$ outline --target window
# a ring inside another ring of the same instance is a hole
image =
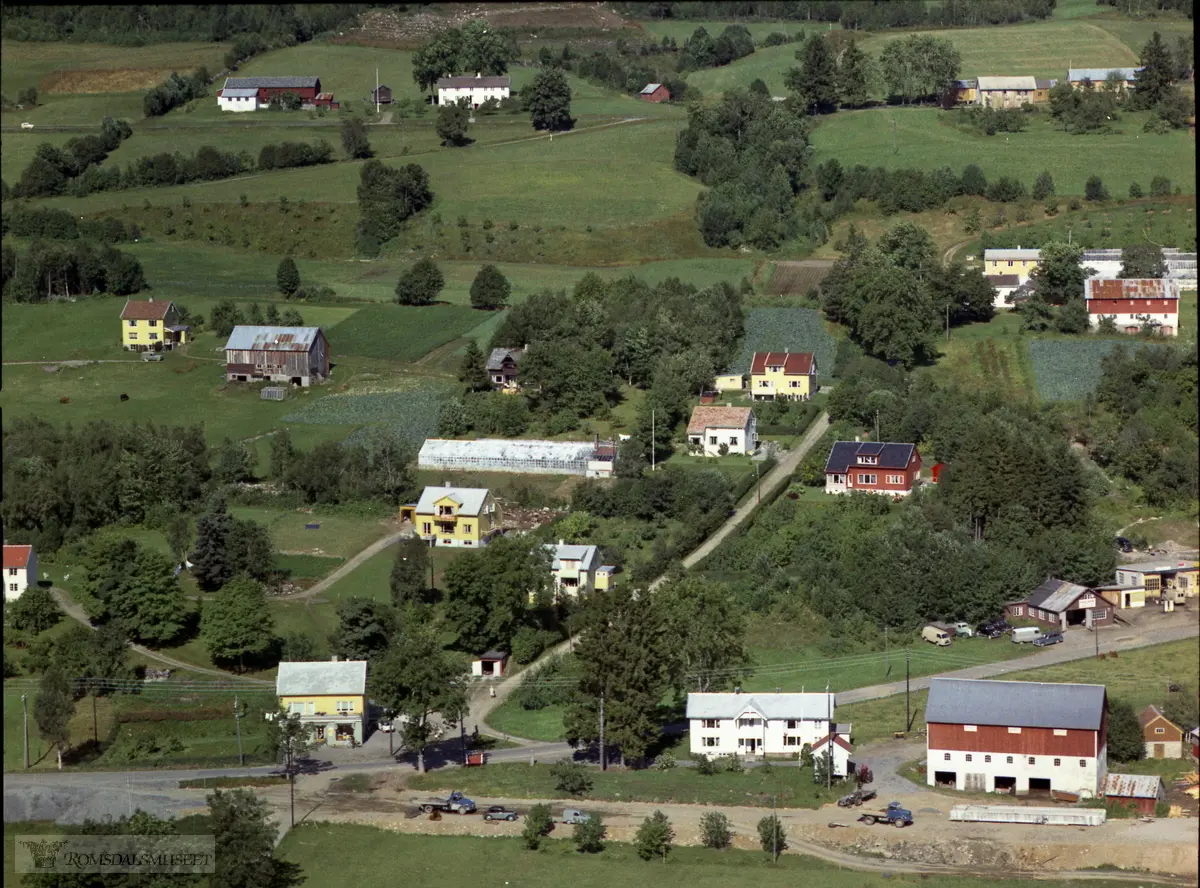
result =
[[[17,568],[9,568],[8,571],[8,575],[11,576],[16,576],[17,574]]]
[[[739,738],[738,741],[738,747],[740,748],[744,747],[745,743],[745,739],[743,738]]]
[[[985,763],[991,763],[991,759],[992,759],[991,755],[985,755],[984,759]]]
[[[789,735],[785,735],[784,740],[784,746],[799,746],[803,745],[800,737]]]
[[[337,700],[335,706],[336,712],[339,714],[346,714],[354,711],[354,703],[350,700]]]
[[[718,441],[717,436],[713,435],[709,437],[709,445],[717,445]]]
[[[1155,730],[1155,734],[1165,734],[1165,728],[1161,727],[1156,727]]]
[[[963,725],[964,732],[977,732],[977,725]]]
[[[464,533],[470,533],[472,529],[472,525],[468,523],[464,523],[462,527]]]
[[[714,737],[703,737],[701,742],[703,747],[707,747],[710,748],[718,746],[718,738]]]
[[[904,483],[904,479],[903,475],[888,474],[886,477],[886,483],[891,484],[900,484]]]
[[[130,340],[136,340],[137,338],[137,334],[136,332],[132,332],[128,334],[127,338]]]
[[[788,730],[795,730],[797,726],[797,720],[787,720],[786,725]]]
[[[129,320],[128,322],[128,326],[131,327],[136,327],[136,321],[134,320]]]
[[[1029,765],[1035,765],[1036,761],[1036,757],[1030,756],[1027,760]]]
[[[9,583],[9,592],[18,592],[18,584],[14,583]]]
[[[966,762],[972,762],[973,758],[972,754],[968,753],[965,757]]]
[[[432,531],[431,523],[425,521],[422,526],[423,528],[423,533],[428,534]]]
[[[738,727],[757,727],[761,725],[761,720],[758,718],[752,717],[738,718]]]
[[[947,753],[944,753],[944,760],[946,761],[950,761],[951,759],[951,755],[949,752],[945,752]]]
[[[1009,260],[1008,263],[1008,267],[1013,267],[1014,263],[1012,260]]]
[[[158,340],[159,337],[157,333],[149,333],[148,335],[150,340]]]
[[[1008,727],[1007,731],[1010,734],[1021,734],[1022,730],[1020,727]]]
[[[1064,737],[1068,735],[1067,730],[1063,729],[1054,729],[1053,734],[1055,736],[1060,736]]]
[[[158,326],[158,321],[153,319],[149,321],[149,326],[154,327]]]
[[[858,456],[857,459],[858,464],[863,465],[878,465],[878,459],[874,456]]]
[[[857,484],[873,485],[877,484],[877,474],[872,474],[858,473],[857,478]]]
[[[1013,756],[1007,756],[1006,759],[1006,763],[1009,764],[1013,764],[1014,759]]]
[[[731,437],[729,441],[730,446],[736,446],[738,445],[738,441],[737,437]]]
[[[1079,765],[1081,768],[1086,767],[1086,759],[1079,759]]]
[[[1061,766],[1061,759],[1056,757],[1053,761],[1053,766],[1057,767]]]
[[[716,719],[702,719],[702,727],[708,729],[715,729],[719,727],[719,721]]]

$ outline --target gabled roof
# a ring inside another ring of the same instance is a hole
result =
[[[1072,82],[1078,82],[1086,79],[1098,84],[1103,84],[1110,72],[1115,72],[1119,74],[1127,81],[1134,81],[1137,72],[1142,69],[1138,67],[1115,67],[1113,68],[1070,68],[1068,72],[1068,79]]]
[[[1054,613],[1061,613],[1068,609],[1079,597],[1089,592],[1089,588],[1065,581],[1056,579],[1049,579],[1040,585],[1030,594],[1026,600],[1029,606]]]
[[[156,301],[152,299],[146,300],[127,300],[121,314],[121,320],[163,320],[174,303],[169,300],[162,300]]]
[[[3,569],[18,568],[28,568],[33,552],[33,547],[28,545],[11,545],[5,544],[3,547]]]
[[[831,735],[836,746],[840,746],[848,752],[852,752],[853,748],[851,744],[840,731],[836,734],[832,735],[827,734],[813,744],[811,748],[814,753],[826,745],[830,741]]]
[[[1040,90],[1050,89],[1057,85],[1057,79],[1035,78],[1036,88]]]
[[[498,370],[502,369],[504,360],[510,357],[514,363],[518,363],[522,355],[524,350],[520,348],[494,348],[491,351],[486,363],[485,368],[490,371]]]
[[[249,98],[258,96],[259,90],[255,88],[226,88],[219,91],[219,96],[225,98]]]
[[[1035,78],[1031,76],[1009,76],[993,77],[978,77],[978,89],[982,91],[1003,90],[1026,90],[1031,91],[1037,88]]]
[[[689,693],[685,715],[689,719],[701,719],[710,718],[725,719],[736,718],[748,709],[752,709],[768,720],[789,719],[821,720],[830,718],[836,706],[835,693]]]
[[[954,83],[957,88],[964,89],[969,89],[976,88],[978,82],[974,79],[962,79],[954,81]]]
[[[1112,773],[1108,773],[1105,778],[1102,793],[1106,796],[1121,798],[1142,798],[1153,799],[1158,798],[1162,784],[1162,778],[1156,775],[1124,775]]]
[[[1177,725],[1165,716],[1157,706],[1151,704],[1138,715],[1139,723],[1143,728],[1153,721],[1160,719],[1178,730],[1182,731]]]
[[[365,694],[367,667],[367,661],[312,661],[306,662],[281,662],[278,668],[276,693],[280,696],[334,695],[338,694],[359,695]]]
[[[640,94],[645,95],[653,94],[655,92],[664,85],[660,83],[649,83],[640,92]]]
[[[1126,279],[1093,277],[1085,280],[1085,299],[1179,299],[1179,290],[1176,282],[1166,278]]]
[[[270,77],[251,77],[227,78],[224,89],[251,89],[268,88],[275,89],[298,88],[317,88],[319,84],[319,78],[315,76],[274,76]]]
[[[687,434],[702,434],[708,429],[732,429],[741,430],[745,428],[752,416],[752,408],[744,407],[701,406],[694,407],[687,429]]]
[[[318,327],[288,327],[239,325],[234,328],[225,346],[225,350],[304,351],[308,351],[315,342],[322,329]]]
[[[566,544],[561,542],[557,544],[546,544],[545,548],[552,558],[552,570],[560,570],[564,561],[580,561],[580,569],[585,571],[590,570],[592,565],[598,558],[598,548],[593,545],[580,545]]]
[[[1106,706],[1106,688],[1101,685],[932,678],[925,715],[926,723],[963,724],[1084,730],[1099,730]]]
[[[1036,261],[1040,259],[1040,249],[1032,248],[1020,248],[1012,249],[995,248],[991,249],[985,249],[984,254],[985,261],[1018,260],[1032,260]]]
[[[825,467],[825,472],[843,474],[852,466],[858,465],[856,458],[860,455],[877,457],[878,461],[870,467],[881,469],[906,469],[915,451],[915,445],[903,443],[863,442],[845,442],[839,441],[834,443]]]
[[[489,489],[436,486],[429,486],[424,489],[416,508],[417,514],[429,514],[434,512],[436,503],[447,496],[458,504],[457,514],[471,516],[479,515],[489,493]]]
[[[814,363],[813,353],[767,352],[755,352],[752,361],[751,374],[761,374],[765,372],[765,367],[783,365],[785,375],[808,375],[814,370]]]
[[[510,88],[511,80],[510,76],[476,76],[456,76],[439,78],[436,85],[438,89],[456,88],[460,89],[467,88]]]

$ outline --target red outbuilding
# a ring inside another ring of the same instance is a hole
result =
[[[253,89],[258,91],[260,101],[270,102],[274,97],[288,93],[298,95],[305,104],[312,104],[321,92],[320,79],[315,76],[280,76],[276,77],[257,77],[227,78],[223,89]]]
[[[670,93],[668,89],[664,84],[658,83],[649,83],[638,93],[641,100],[653,103],[660,103],[670,100]]]

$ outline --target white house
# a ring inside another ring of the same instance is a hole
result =
[[[800,753],[805,745],[814,748],[832,733],[841,741],[835,744],[835,775],[844,776],[849,752],[849,726],[836,724],[833,719],[836,702],[834,693],[689,693],[686,711],[689,724],[691,754],[714,756],[743,755],[782,755]],[[840,761],[842,770],[836,770]]]
[[[556,544],[548,544],[544,546],[551,558],[551,569],[556,595],[563,595],[575,598],[579,593],[608,589],[611,578],[611,570],[601,573],[600,556],[597,547],[593,545],[571,545],[561,540]]]
[[[1093,685],[933,678],[925,714],[927,725],[927,783],[967,791],[1025,793],[1032,791],[1061,791],[1091,798],[1099,793],[1107,772],[1107,702],[1105,686]]]
[[[477,73],[474,77],[468,76],[443,77],[437,81],[438,105],[450,105],[464,99],[468,101],[472,109],[476,109],[490,98],[499,101],[510,97],[511,78],[507,76],[482,76]]]
[[[5,589],[5,601],[18,599],[28,587],[37,582],[37,560],[33,547],[28,545],[13,545],[3,544],[3,561]]]
[[[221,111],[241,112],[256,111],[260,107],[259,90],[254,88],[225,88],[218,91],[217,96],[218,106]]]
[[[693,411],[687,430],[689,444],[702,447],[706,456],[720,456],[720,447],[725,446],[728,454],[751,454],[757,447],[757,432],[756,419],[751,408],[726,406],[696,406]]]

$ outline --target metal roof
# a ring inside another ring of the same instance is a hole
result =
[[[1102,83],[1107,79],[1109,72],[1115,72],[1119,74],[1127,81],[1134,81],[1136,73],[1142,69],[1138,67],[1116,67],[1112,68],[1070,68],[1068,74],[1068,78],[1072,83],[1087,79],[1095,83]]]
[[[419,450],[418,465],[455,459],[470,460],[474,459],[507,460],[518,462],[585,461],[591,458],[597,448],[592,442],[539,440],[535,439],[487,439],[465,440],[429,438]]]
[[[297,327],[247,326],[239,325],[234,328],[225,346],[225,350],[308,351],[321,331],[320,327]]]
[[[490,371],[501,370],[505,359],[510,356],[514,363],[518,363],[523,353],[523,349],[519,348],[494,348],[491,351],[484,368]]]
[[[1161,573],[1181,570],[1196,569],[1200,565],[1195,561],[1183,559],[1174,561],[1165,561],[1143,562],[1128,564],[1118,564],[1116,568],[1119,571],[1133,571],[1141,573]]]
[[[254,88],[224,88],[219,93],[220,97],[227,98],[244,98],[257,97],[258,93],[258,89]]]
[[[1099,730],[1106,704],[1105,686],[1101,685],[933,678],[931,683],[925,715],[926,723],[963,724],[1085,730]]]
[[[456,76],[439,78],[436,85],[438,89],[489,88],[510,88],[511,78],[507,76],[477,76]]]
[[[320,79],[315,76],[271,76],[267,77],[254,77],[226,78],[224,89],[293,88],[317,88]]]
[[[431,486],[424,489],[416,508],[417,514],[430,514],[434,512],[436,503],[447,496],[458,504],[458,514],[472,516],[479,515],[489,492],[486,488],[474,488],[435,486]]]
[[[1177,282],[1169,279],[1159,278],[1127,279],[1092,277],[1085,280],[1085,299],[1179,299],[1179,288]]]
[[[1061,613],[1068,609],[1079,597],[1090,590],[1086,587],[1062,580],[1050,579],[1037,586],[1026,600],[1029,606],[1034,607],[1054,613]]]
[[[1012,249],[986,249],[984,252],[985,261],[1002,260],[1040,260],[1040,249],[1024,249],[1020,248]]]
[[[1145,798],[1154,799],[1158,798],[1162,787],[1162,778],[1156,775],[1122,775],[1109,772],[1106,776],[1102,791],[1105,796],[1124,798]]]
[[[664,85],[660,83],[649,83],[641,90],[640,94],[645,95],[652,94]]]
[[[688,719],[718,718],[723,719],[736,718],[749,709],[756,711],[767,720],[789,719],[807,719],[812,720],[829,719],[836,706],[835,693],[688,693],[686,715]]]
[[[598,560],[598,548],[593,545],[574,545],[561,542],[557,544],[547,544],[545,548],[552,558],[552,570],[560,570],[563,561],[580,561],[580,570],[589,571],[594,561]]]
[[[1040,90],[1052,88],[1058,84],[1056,79],[1035,78],[1035,82],[1036,88]]]
[[[904,443],[861,442],[846,442],[838,441],[832,446],[825,468],[826,473],[845,473],[851,466],[860,467],[855,461],[860,454],[878,457],[878,462],[869,467],[875,469],[903,469],[907,467],[912,458],[915,445]]]
[[[978,91],[1009,90],[1032,91],[1037,88],[1035,77],[1029,76],[1011,76],[991,77],[978,77]]]
[[[278,668],[276,692],[279,696],[334,695],[339,694],[360,695],[365,693],[367,669],[367,661],[317,661],[313,662],[281,662]]]

